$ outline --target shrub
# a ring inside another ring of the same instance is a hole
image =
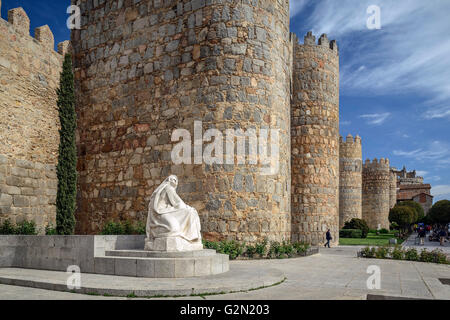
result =
[[[379,247],[376,249],[375,256],[378,259],[387,259],[390,253],[390,248],[388,247]]]
[[[363,234],[362,230],[358,229],[342,229],[341,231],[340,229],[339,236],[342,238],[362,238],[362,234]]]
[[[101,233],[103,235],[121,235],[125,234],[125,230],[121,222],[116,223],[112,221],[108,221],[103,227]]]
[[[380,230],[379,229],[380,234],[388,234],[389,232],[390,231],[384,228]]]
[[[49,224],[45,227],[45,234],[48,235],[57,235],[57,231],[55,227],[51,223]]]
[[[246,248],[245,252],[248,257],[252,258],[256,253],[256,247],[252,245],[247,245]]]
[[[431,252],[433,259],[433,261],[431,262],[445,264],[450,264],[450,262],[447,258],[446,254],[441,250],[437,249],[436,249]]]
[[[293,243],[293,245],[294,248],[297,253],[297,254],[301,254],[307,252],[308,248],[309,250],[309,245],[301,242],[297,242]]]
[[[36,229],[36,225],[34,221],[24,221],[14,226],[10,221],[8,218],[0,227],[0,234],[5,235],[37,235],[38,233]]]
[[[401,246],[395,246],[391,254],[392,259],[397,260],[403,260],[405,255],[405,254]]]
[[[293,245],[289,242],[283,241],[282,245],[284,254],[288,256],[288,257],[292,257],[295,254],[296,250],[295,250]]]
[[[233,241],[222,241],[220,244],[218,252],[221,253],[229,255],[230,259],[233,260],[242,255],[244,250],[245,245],[241,244],[236,241],[232,240]]]
[[[12,235],[16,234],[16,230],[14,226],[9,219],[6,219],[0,226],[0,234],[3,235]]]
[[[129,220],[122,222],[118,221],[120,222],[109,221],[104,225],[100,234],[105,235],[113,235],[117,236],[122,235],[141,234],[145,234],[145,226],[141,221],[137,222],[134,226]]]
[[[206,249],[212,249],[220,253],[219,251],[220,249],[220,244],[219,242],[215,242],[206,240],[203,240],[203,244]]]
[[[139,235],[145,235],[146,233],[146,226],[143,222],[139,221],[138,221],[135,228],[134,232]]]
[[[369,228],[367,224],[364,220],[356,218],[354,218],[345,223],[343,229],[358,229],[362,231],[361,239],[362,238],[367,238],[368,232],[369,232]]]
[[[263,239],[265,240],[258,242],[253,245],[247,245],[246,248],[246,254],[248,257],[252,257],[256,254],[257,254],[261,257],[265,256],[267,252],[267,243],[268,245],[267,239]]]
[[[419,260],[419,256],[417,250],[413,248],[410,248],[406,250],[405,255],[405,259],[411,261],[417,261]]]
[[[362,249],[361,252],[362,257],[369,258],[374,258],[376,253],[376,249],[375,247],[369,248],[371,247],[366,247]]]
[[[429,252],[425,249],[423,249],[420,254],[419,259],[419,261],[424,262],[432,262],[434,261],[434,257],[432,252]]]
[[[255,249],[256,253],[260,255],[261,256],[265,256],[267,252],[267,246],[268,242],[267,239],[265,239],[261,242],[259,242],[255,244]]]
[[[275,258],[279,255],[282,254],[282,248],[280,243],[276,241],[274,241],[270,243],[269,253],[268,251],[268,253],[269,257],[274,258]]]

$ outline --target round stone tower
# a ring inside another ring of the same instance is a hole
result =
[[[349,134],[344,142],[341,136],[340,141],[340,166],[339,189],[339,223],[340,229],[343,227],[344,223],[354,218],[362,219],[362,148],[361,139],[358,135],[354,138]]]
[[[372,162],[367,159],[363,167],[362,182],[363,189],[362,196],[362,216],[369,226],[369,228],[374,229],[384,228],[389,229],[389,223],[390,189],[390,173],[389,160],[381,158],[380,161],[375,158]]]
[[[390,173],[390,209],[394,207],[396,205],[397,201],[397,175],[391,168]]]
[[[170,174],[178,175],[180,183],[178,192],[184,201],[199,210],[204,238],[212,240],[234,239],[252,242],[266,237],[278,241],[288,239],[290,232],[290,90],[292,50],[289,37],[289,0],[231,1],[83,1],[81,2],[82,30],[72,31],[77,94],[79,171],[77,230],[82,233],[96,233],[106,221],[131,219],[145,221],[150,197],[154,189]],[[268,152],[279,150],[279,157],[271,159],[269,171],[261,159],[265,136],[274,138],[274,144],[269,143]],[[174,161],[173,152],[180,142],[184,143],[181,163]],[[246,140],[242,145],[246,156],[239,158],[239,144],[229,131]],[[255,149],[260,151],[258,159],[252,156]],[[205,160],[204,154],[214,156]],[[207,129],[218,129],[215,133]]]
[[[330,42],[325,34],[321,36],[317,44],[313,35],[310,31],[304,38],[304,44],[294,43],[293,70],[293,92],[291,118],[291,131],[292,201],[292,241],[304,241],[315,245],[324,242],[327,229],[331,229],[334,244],[338,242],[339,234],[339,106],[339,57],[337,45],[335,41]]]

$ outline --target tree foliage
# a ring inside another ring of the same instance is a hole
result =
[[[423,207],[418,203],[414,201],[403,201],[398,204],[400,206],[405,206],[409,207],[415,211],[415,217],[413,223],[421,221],[424,217],[425,214],[424,213]]]
[[[75,134],[76,126],[75,98],[74,93],[74,78],[72,68],[72,58],[70,54],[66,54],[60,79],[60,86],[57,92],[58,98],[57,102],[61,129],[59,130],[60,138],[58,163],[57,167],[58,187],[56,203],[57,210],[56,219],[57,226],[56,227],[57,233],[63,235],[69,235],[74,233],[75,223],[74,213],[76,208],[76,193],[77,173],[76,169],[77,159]]]
[[[415,210],[408,206],[406,206],[396,205],[395,207],[390,210],[389,216],[389,220],[391,223],[394,222],[398,224],[402,230],[404,230],[411,224],[415,222],[416,214]]]
[[[436,202],[432,207],[429,212],[428,215],[433,222],[436,223],[442,224],[446,224],[450,222],[450,201],[448,200],[443,200]]]

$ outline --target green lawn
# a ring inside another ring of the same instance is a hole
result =
[[[367,237],[368,238],[363,239],[355,238],[340,238],[339,244],[342,245],[357,245],[378,246],[389,245],[389,239],[394,238],[395,238],[394,233],[376,235],[375,233],[369,233]],[[400,244],[402,243],[402,239],[397,239],[397,243]]]

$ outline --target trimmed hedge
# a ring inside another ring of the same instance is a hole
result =
[[[362,230],[358,229],[341,229],[339,233],[340,238],[363,238],[362,235],[363,234]]]
[[[391,247],[387,246],[382,247],[367,247],[361,250],[357,255],[366,258],[389,259],[425,262],[443,264],[450,264],[450,262],[445,254],[442,250],[436,249],[430,252],[424,249],[419,253],[415,248],[411,248],[405,249],[400,246]]]
[[[362,235],[361,238],[367,238],[367,236],[369,232],[369,228],[367,224],[363,219],[354,218],[349,221],[345,222],[343,229],[358,229],[362,231]]]
[[[308,244],[297,242],[292,243],[287,241],[281,242],[272,241],[270,243],[266,240],[253,244],[246,245],[245,243],[240,243],[236,241],[222,241],[218,242],[203,240],[204,248],[216,250],[219,253],[229,255],[230,259],[234,260],[238,258],[253,258],[258,257],[264,259],[280,259],[293,257],[303,255],[307,252],[310,247]]]

